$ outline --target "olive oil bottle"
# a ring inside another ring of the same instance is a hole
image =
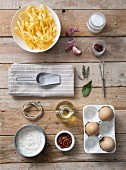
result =
[[[73,104],[67,101],[62,101],[64,102],[59,103],[56,108],[55,112],[57,116],[61,121],[66,122],[72,121],[74,117],[75,111]]]

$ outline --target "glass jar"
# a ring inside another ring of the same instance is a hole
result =
[[[102,13],[96,12],[97,13],[93,13],[90,17],[87,23],[87,26],[90,31],[90,32],[94,33],[98,33],[102,31],[106,24],[106,18],[105,17]]]

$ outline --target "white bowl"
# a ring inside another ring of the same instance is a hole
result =
[[[25,6],[24,6],[19,9],[15,14],[12,20],[11,25],[11,29],[12,35],[16,43],[23,49],[29,52],[37,53],[39,52],[43,52],[48,50],[54,46],[58,40],[60,36],[61,28],[60,20],[59,19],[56,13],[49,7],[45,5],[43,6],[46,6],[48,10],[51,14],[54,19],[55,22],[57,26],[57,30],[58,32],[55,38],[55,40],[50,47],[45,50],[33,49],[31,49],[27,46],[22,38],[18,36],[14,29],[16,25],[17,20],[19,20],[19,14],[25,11],[26,9],[29,5]],[[41,5],[39,4],[31,4],[31,6],[35,6],[37,8]]]
[[[26,125],[20,128],[16,133],[14,137],[14,143],[16,151],[21,155],[25,157],[32,157],[36,156],[42,152],[45,146],[46,142],[46,135],[44,131],[40,126],[32,124],[28,124],[30,125]],[[39,147],[37,151],[36,149],[36,152],[28,154],[29,153],[25,153],[20,150],[17,141],[19,137],[20,139],[22,132],[30,131],[29,130],[29,128],[35,130],[39,131],[41,134],[42,139],[43,137],[43,141]]]
[[[75,143],[75,139],[72,133],[68,131],[63,130],[59,132],[55,137],[55,144],[57,148],[61,151],[68,151],[72,149]],[[72,139],[72,143],[71,143],[70,147],[66,148],[62,148],[58,145],[57,141],[58,137],[62,134],[63,134],[66,133],[70,135]]]

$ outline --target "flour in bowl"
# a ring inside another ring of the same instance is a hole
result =
[[[28,126],[24,127],[21,131],[20,130],[17,136],[16,143],[18,149],[21,154],[25,156],[30,157],[34,156],[38,154],[43,150],[45,143],[45,135],[38,129],[34,127],[30,126]]]

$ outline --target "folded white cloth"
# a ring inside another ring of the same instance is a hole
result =
[[[74,67],[71,65],[55,65],[49,64],[51,65],[31,64],[14,64],[9,68],[8,75],[9,93],[10,95],[17,96],[38,96],[42,97],[59,96],[66,96],[73,97],[74,95]],[[48,73],[59,74],[61,77],[61,84],[42,87],[35,81],[17,81],[16,78],[19,77],[36,77],[37,74],[41,72],[45,72]]]

